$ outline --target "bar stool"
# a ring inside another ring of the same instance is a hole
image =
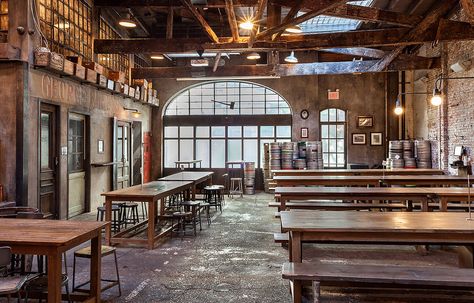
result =
[[[206,194],[206,202],[211,206],[209,207],[214,206],[216,210],[216,212],[219,207],[220,212],[222,212],[222,203],[221,194],[222,190],[220,186],[205,186],[204,190]]]
[[[116,276],[116,280],[108,279],[101,279],[101,281],[110,282],[105,286],[100,289],[104,291],[118,285],[119,295],[121,297],[121,286],[116,252],[116,248],[114,247],[102,245],[101,248],[101,258],[113,254],[115,263]],[[80,249],[74,252],[73,267],[73,272],[72,287],[73,291],[82,292],[89,292],[89,289],[81,288],[90,283],[90,280],[76,286],[75,283],[76,261],[76,258],[82,258],[91,259],[91,246]]]
[[[201,202],[200,205],[199,210],[200,216],[203,211],[207,212],[206,213],[206,217],[208,225],[208,226],[211,225],[210,207],[210,204],[206,202]]]
[[[117,205],[113,204],[112,207],[112,218],[111,227],[113,232],[119,232],[122,224],[121,220],[122,218],[121,213],[121,209],[120,205]],[[97,207],[97,216],[96,220],[98,221],[102,221],[104,220],[105,212],[105,206],[99,206],[101,207]]]
[[[242,178],[230,178],[230,185],[229,194],[232,199],[234,195],[235,194],[239,194],[241,198],[242,196],[243,198],[243,189]]]
[[[127,228],[128,224],[134,225],[138,223],[139,223],[138,204],[139,203],[131,202],[121,203],[120,205],[122,217],[121,219],[121,223],[125,225],[125,228]]]
[[[192,216],[192,212],[185,212],[180,211],[172,213],[171,220],[171,224],[172,228],[171,233],[171,237],[173,237],[173,232],[178,233],[176,234],[181,234],[181,239],[183,239],[186,232],[186,227],[185,220],[189,220]],[[196,231],[194,226],[194,235],[196,235]],[[174,228],[175,222],[177,225],[175,230]]]
[[[189,223],[193,226],[195,235],[196,235],[196,227],[198,223],[200,227],[200,232],[202,229],[201,216],[199,210],[200,206],[200,202],[198,201],[185,201],[180,204],[183,206],[185,212],[189,212],[189,211],[193,214]],[[186,221],[185,224],[187,223]]]

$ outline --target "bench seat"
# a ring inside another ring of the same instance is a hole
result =
[[[288,243],[289,239],[289,234],[287,233],[274,233],[274,242],[277,243]]]
[[[324,210],[365,210],[379,208],[379,209],[402,210],[408,209],[406,205],[402,203],[357,203],[345,202],[307,201],[296,201],[292,202],[286,202],[286,208],[291,209],[301,209]],[[269,207],[276,207],[278,208],[282,205],[278,202],[269,202]]]
[[[297,283],[304,281],[313,281],[314,303],[320,303],[320,286],[334,286],[341,285],[382,287],[391,288],[395,287],[402,288],[432,288],[470,290],[474,289],[474,270],[463,268],[416,267],[408,266],[363,265],[332,264],[310,263],[284,263],[282,270],[282,277]]]

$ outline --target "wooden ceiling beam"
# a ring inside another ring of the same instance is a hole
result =
[[[290,10],[283,20],[282,22],[283,24],[286,23],[290,22],[290,20],[294,19],[299,11],[300,11],[302,2],[303,1],[299,0]],[[282,35],[285,30],[282,30],[275,34],[272,38],[272,40],[276,40]]]
[[[355,57],[361,57],[379,59],[385,56],[385,51],[377,49],[360,47],[358,48],[337,48],[325,49],[321,49],[321,51],[326,52],[347,55]]]
[[[166,39],[172,39],[173,37],[174,16],[174,9],[171,7],[169,7],[168,11],[167,20],[166,35]]]
[[[248,45],[251,49],[255,41],[257,32],[260,30],[261,23],[263,15],[265,8],[267,5],[267,0],[259,0],[255,15],[253,18],[254,25],[250,33],[250,36],[248,40]]]
[[[201,25],[204,30],[209,38],[214,42],[218,42],[219,40],[218,36],[215,33],[204,18],[199,12],[195,6],[189,1],[191,0],[180,0],[180,1],[193,15],[193,16],[197,22]]]
[[[239,41],[240,37],[239,34],[239,30],[236,18],[233,0],[225,0],[226,7],[225,7],[229,25],[230,27],[234,42]]]

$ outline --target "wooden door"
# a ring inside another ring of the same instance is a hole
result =
[[[130,123],[121,121],[117,121],[116,136],[115,144],[117,165],[116,182],[116,189],[126,188],[130,186],[130,147]]]
[[[41,104],[40,110],[39,137],[39,161],[40,171],[39,194],[39,203],[38,208],[48,217],[58,218],[58,207],[57,182],[59,158],[59,153],[57,144],[59,131],[57,120],[57,109],[55,106],[47,104]]]
[[[86,122],[86,117],[82,115],[70,113],[68,121],[68,217],[72,217],[84,213],[86,208],[86,161],[87,157],[86,146],[87,135]]]

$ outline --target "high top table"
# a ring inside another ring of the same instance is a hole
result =
[[[289,262],[302,262],[302,242],[329,243],[393,245],[423,245],[428,244],[474,246],[474,221],[466,220],[467,213],[414,212],[354,212],[314,211],[282,211],[281,216],[281,223],[284,230],[289,232]],[[295,302],[299,303],[301,299],[301,285],[295,283],[293,287]],[[464,250],[469,260],[469,267],[473,264],[472,252]]]
[[[192,200],[195,200],[196,198],[197,185],[203,183],[207,183],[208,185],[212,185],[212,177],[214,172],[189,171],[188,171],[185,171],[174,174],[158,179],[158,181],[187,181],[192,182]]]
[[[0,219],[0,245],[10,246],[14,254],[44,255],[48,257],[48,298],[47,302],[53,303],[57,303],[61,302],[62,264],[62,254],[68,250],[90,240],[91,240],[90,284],[90,293],[81,299],[87,299],[87,302],[101,302],[101,289],[100,284],[101,262],[100,254],[101,248],[101,230],[110,224],[103,222],[48,220],[18,219]]]
[[[384,175],[442,175],[445,173],[439,169],[319,169],[317,170],[272,170],[273,176],[284,176],[317,175],[322,175],[351,176],[366,175],[370,176],[377,175],[383,176]]]
[[[186,181],[154,181],[143,185],[139,185],[102,194],[105,198],[105,209],[106,207],[105,221],[111,221],[112,217],[111,210],[113,201],[126,201],[147,202],[149,207],[148,212],[148,219],[118,233],[112,236],[110,224],[106,229],[105,238],[107,245],[116,244],[128,244],[140,246],[144,246],[150,249],[154,249],[154,243],[168,233],[170,229],[165,230],[161,233],[155,236],[155,220],[157,213],[157,202],[161,199],[160,210],[163,211],[164,207],[164,198],[185,191],[191,190],[194,182]],[[147,238],[143,239],[123,237],[132,230],[139,228],[147,223]]]

